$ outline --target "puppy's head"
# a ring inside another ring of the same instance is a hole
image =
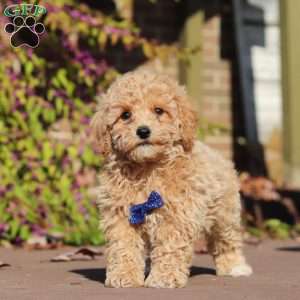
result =
[[[185,90],[174,81],[166,76],[144,71],[136,71],[125,74],[114,82],[103,97],[98,111],[94,116],[91,122],[93,136],[100,150],[104,156],[114,153],[123,158],[140,163],[145,162],[158,160],[167,155],[172,147],[180,143],[185,151],[191,151],[196,134],[197,118],[196,114],[187,98]]]

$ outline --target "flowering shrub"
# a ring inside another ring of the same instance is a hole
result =
[[[164,56],[169,50],[180,54],[176,47],[161,45],[148,41],[140,36],[137,29],[127,21],[114,19],[73,0],[65,1],[54,0],[45,4],[48,13],[43,21],[47,29],[38,48],[12,48],[6,35],[2,32],[0,36],[0,167],[0,240],[7,240],[13,243],[21,243],[36,235],[51,237],[58,234],[62,236],[65,243],[80,245],[84,243],[101,244],[104,240],[98,229],[98,218],[94,198],[90,188],[95,185],[95,175],[101,163],[101,157],[93,152],[87,141],[89,119],[95,109],[96,103],[96,95],[101,93],[118,74],[113,65],[109,65],[105,58],[106,47],[122,43],[125,52],[137,47],[142,48],[146,57]],[[11,2],[1,0],[0,11]],[[2,27],[8,21],[2,16],[0,20]]]

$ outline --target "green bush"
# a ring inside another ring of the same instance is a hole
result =
[[[101,164],[101,158],[93,152],[87,142],[89,119],[95,109],[96,103],[96,95],[102,92],[119,73],[103,58],[108,45],[113,46],[121,42],[127,51],[137,47],[142,47],[146,57],[165,56],[168,51],[178,52],[177,48],[151,43],[139,35],[137,28],[127,21],[114,19],[73,0],[63,1],[55,1],[45,4],[49,13],[43,21],[48,31],[43,37],[39,47],[33,50],[29,48],[12,48],[7,37],[0,35],[0,145],[0,240],[7,240],[13,243],[22,243],[34,235],[48,236],[62,234],[65,243],[78,245],[87,243],[97,245],[103,243],[103,237],[98,228],[98,216],[95,204],[95,196],[91,197],[90,188],[95,185],[96,174]],[[1,11],[10,1],[1,1]],[[8,21],[1,16],[1,23]]]

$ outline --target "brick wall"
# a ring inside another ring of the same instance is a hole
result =
[[[221,53],[224,49],[223,37],[224,33],[223,22],[221,25],[221,5],[213,6],[211,4],[202,2],[200,9],[206,11],[213,9],[212,17],[207,18],[202,28],[195,28],[195,30],[203,30],[199,37],[199,45],[201,42],[201,34],[203,38],[202,49],[203,64],[199,84],[203,87],[200,111],[200,115],[203,128],[208,124],[227,129],[218,134],[217,130],[210,134],[205,134],[205,142],[215,148],[221,151],[225,156],[232,157],[231,118],[231,65],[229,59],[225,59],[221,57]],[[169,0],[159,1],[154,5],[148,0],[134,1],[134,21],[141,29],[142,35],[150,38],[154,38],[162,42],[171,43],[176,42],[180,35],[187,12],[183,1],[179,1]],[[171,57],[164,63],[156,60],[151,62],[147,62],[143,67],[150,68],[175,76],[179,74],[179,67],[176,60]],[[225,45],[225,48],[230,48],[232,45]]]
[[[215,15],[207,20],[204,24],[202,30],[203,44],[202,42],[203,60],[202,79],[203,94],[201,112],[201,116],[209,123],[215,124],[225,128],[225,131],[223,131],[218,134],[210,134],[204,140],[213,147],[222,151],[227,157],[231,157],[232,153],[231,122],[231,64],[229,60],[221,57],[221,19],[220,15]]]
[[[239,101],[239,92],[231,87],[236,83],[238,74],[232,74],[232,64],[235,60],[233,29],[233,19],[230,1],[201,1],[201,5],[194,11],[199,9],[205,12],[205,21],[202,28],[195,27],[195,31],[199,31],[199,45],[202,37],[202,68],[199,79],[199,84],[202,88],[200,112],[202,122],[204,129],[207,124],[220,125],[223,130],[219,134],[213,133],[205,136],[205,142],[223,153],[226,157],[232,157],[233,152],[232,146],[233,142],[232,135],[232,105],[235,110],[235,137],[239,136],[238,128],[242,128],[242,123],[237,118],[239,109],[236,105]],[[154,38],[162,42],[172,43],[178,40],[185,18],[192,15],[184,5],[184,1],[178,2],[171,0],[158,1],[157,6],[146,0],[135,1],[135,21],[142,29],[142,34],[150,38]],[[273,125],[270,115],[276,113],[277,122],[280,109],[270,99],[274,100],[274,94],[265,94],[268,90],[274,92],[274,86],[267,90],[263,82],[258,80],[254,86],[255,90],[258,123],[260,135]],[[275,157],[273,149],[274,140],[277,141],[277,133],[270,136],[272,148],[267,145],[266,140],[261,140],[264,142],[266,158],[271,175],[281,173],[278,166],[272,171],[273,166],[277,166],[278,157],[282,150],[277,151]],[[163,71],[173,76],[180,74],[176,61],[172,57],[165,65],[157,60],[146,64],[146,67],[154,68],[159,71]],[[271,69],[272,76],[277,75],[273,70],[276,64],[268,64],[266,57],[253,55],[254,74],[257,70],[256,63],[260,70],[265,65]],[[270,42],[267,34],[265,47],[256,48],[250,53],[254,54],[267,53],[268,59],[274,51],[278,58],[278,46],[274,47],[268,52]],[[279,0],[248,0],[254,5],[262,4],[268,6],[274,6]],[[274,10],[265,9],[266,17],[274,15]],[[280,84],[276,83],[276,91],[280,89]],[[261,106],[267,102],[269,106]],[[240,149],[236,149],[237,154]]]

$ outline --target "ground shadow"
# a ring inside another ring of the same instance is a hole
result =
[[[92,281],[100,282],[100,283],[104,284],[106,276],[106,269],[104,268],[90,268],[88,269],[79,269],[71,270],[70,272],[83,276],[83,277]],[[216,273],[214,269],[202,267],[194,266],[192,266],[190,272],[190,277],[201,275],[216,275]]]
[[[72,273],[78,274],[90,280],[100,282],[104,285],[106,273],[106,269],[104,268],[95,268],[93,269],[79,269],[69,271]],[[213,269],[194,266],[192,266],[191,269],[190,277],[201,275],[216,275],[216,271]]]
[[[295,252],[299,252],[300,250],[300,246],[293,246],[289,247],[281,247],[276,249],[276,250],[281,251],[286,251]]]
[[[196,276],[199,275],[216,275],[216,273],[214,269],[210,268],[194,266],[192,266],[190,270],[190,277]]]
[[[70,272],[81,275],[87,279],[98,282],[104,284],[106,276],[106,269],[104,268],[91,268],[89,269],[79,269],[71,270]]]

